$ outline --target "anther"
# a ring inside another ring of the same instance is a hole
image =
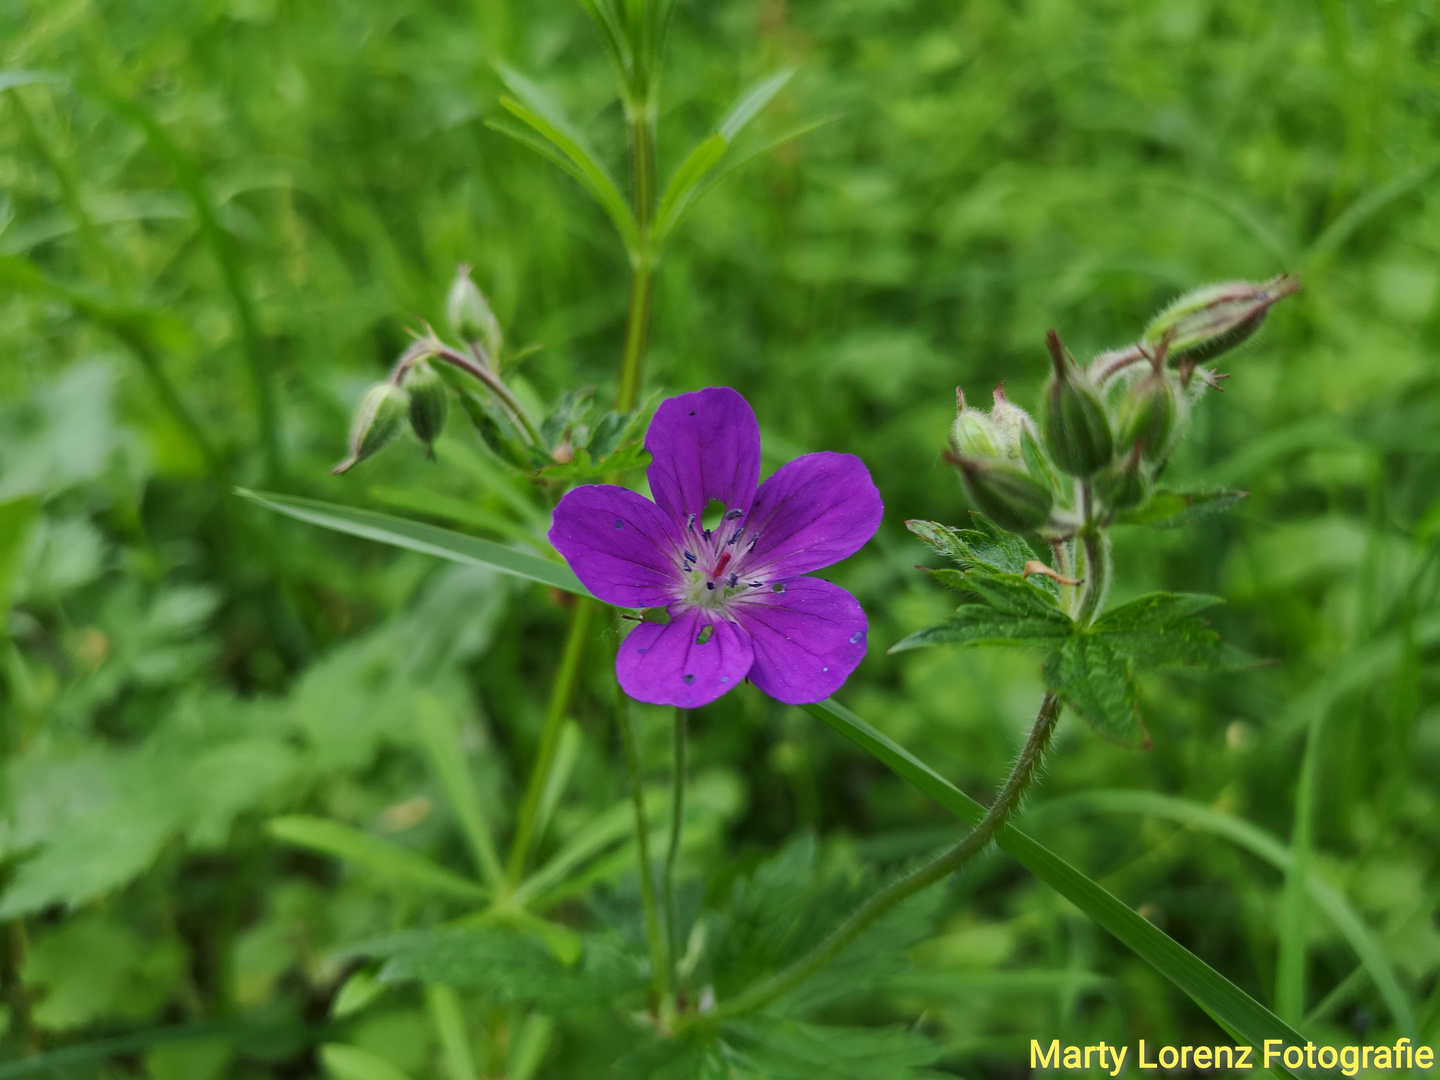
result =
[[[694,513],[689,513],[687,521],[686,529],[693,532],[694,523],[697,515]]]
[[[743,515],[743,511],[739,509],[731,509],[724,514],[723,520],[735,520]]]
[[[741,528],[737,529],[730,539],[727,543],[727,546],[735,544],[744,532],[743,525]]]
[[[728,587],[733,588],[737,587],[738,573],[731,573],[727,582]]]
[[[686,549],[683,553],[684,558],[689,562],[694,563],[698,562],[698,557]]]
[[[707,590],[713,591],[715,588],[715,583],[712,581],[708,581],[706,584]]]

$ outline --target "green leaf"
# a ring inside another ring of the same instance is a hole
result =
[[[594,483],[619,473],[647,466],[650,462],[651,456],[642,443],[636,442],[620,448],[599,461],[593,461],[589,450],[583,447],[575,451],[573,459],[568,463],[551,465],[541,469],[538,474],[540,478],[570,484]]]
[[[1198,594],[1151,593],[1107,612],[1094,625],[1088,633],[1102,637],[1115,652],[1127,658],[1138,669],[1181,666],[1216,670],[1233,669],[1253,665],[1254,660],[1238,649],[1223,643],[1218,635],[1197,613],[1224,602],[1220,598]]]
[[[915,1031],[899,1026],[877,1027],[829,1027],[764,1015],[725,1027],[725,1036],[737,1049],[743,1077],[752,1076],[766,1080],[813,1080],[819,1076],[830,1080],[920,1080],[944,1075],[926,1068],[941,1056],[941,1047]]]
[[[944,622],[911,634],[888,650],[891,654],[916,648],[947,644],[972,645],[1014,645],[1055,648],[1075,631],[1072,619],[1059,609],[1053,596],[1018,575],[985,576],[969,572],[964,579],[964,587],[989,603],[962,605]]]
[[[490,895],[486,889],[437,865],[420,854],[381,838],[331,820],[303,815],[273,818],[268,825],[270,833],[281,841],[348,861],[371,873],[383,885],[429,892],[463,901],[482,902]]]
[[[409,1076],[384,1059],[366,1050],[344,1044],[330,1043],[320,1046],[320,1056],[325,1069],[337,1080],[410,1080]]]
[[[426,1001],[432,1024],[439,1038],[446,1080],[474,1080],[479,1074],[476,1067],[460,999],[452,988],[439,984],[432,984],[426,988]]]
[[[1078,634],[1067,639],[1045,659],[1044,674],[1046,684],[1081,713],[1097,729],[1124,740],[1134,740],[1138,735],[1138,690],[1128,664],[1104,639],[1090,634]]]
[[[472,565],[484,566],[582,596],[592,596],[565,564],[452,531],[391,516],[310,499],[236,489],[237,494],[267,508],[296,519],[344,533]]]
[[[571,125],[543,88],[507,65],[499,64],[496,70],[516,98],[503,97],[500,102],[510,113],[534,130],[560,154],[569,167],[565,169],[592,194],[610,217],[626,246],[632,252],[640,250],[641,241],[634,217],[614,181],[578,132]],[[557,161],[553,155],[546,153],[550,160]]]
[[[502,1002],[530,1005],[544,1012],[555,1013],[606,1003],[645,988],[648,979],[642,963],[615,946],[593,940],[586,943],[580,964],[563,965],[549,948],[530,938],[507,930],[488,927],[407,932],[363,944],[354,951],[385,959],[379,976],[386,981],[414,980],[427,984],[441,983],[458,991],[482,991]]]
[[[911,519],[905,522],[906,528],[939,554],[952,560],[964,571],[979,570],[991,573],[1018,575],[1023,573],[1026,564],[1035,558],[1034,552],[1021,537],[1000,528],[982,514],[971,511],[971,517],[976,527],[972,529],[957,529],[934,522]]]
[[[1265,1007],[1124,904],[1089,877],[1012,824],[998,835],[997,844],[1143,959],[1200,1006],[1236,1039],[1260,1047],[1268,1037],[1303,1046],[1306,1039]],[[803,707],[967,823],[978,824],[986,809],[892,740],[832,699]],[[1321,1074],[1300,1068],[1293,1074],[1320,1080]]]
[[[1210,516],[1230,509],[1248,496],[1248,492],[1224,488],[1192,492],[1179,492],[1162,488],[1155,491],[1150,500],[1135,509],[1119,513],[1114,520],[1115,524],[1130,525],[1149,525],[1159,528],[1171,528],[1191,524]]]
[[[394,510],[431,517],[489,532],[514,540],[533,541],[535,534],[528,528],[501,514],[494,513],[477,507],[473,501],[419,487],[402,487],[377,486],[368,488],[366,493],[369,498]]]
[[[416,709],[419,733],[452,809],[469,844],[478,871],[487,885],[493,889],[502,878],[503,873],[479,796],[473,780],[455,716],[436,695],[425,693],[419,698]]]
[[[14,580],[39,507],[39,498],[23,497],[0,503],[0,619],[8,616]]]
[[[654,232],[657,245],[662,244],[692,205],[703,193],[702,183],[720,161],[731,144],[749,122],[772,101],[794,75],[793,69],[785,69],[768,77],[742,93],[718,124],[715,132],[695,146],[680,165],[668,183],[657,208]]]
[[[1130,813],[1163,818],[1222,837],[1252,852],[1282,872],[1289,872],[1294,861],[1293,854],[1282,841],[1250,822],[1193,801],[1146,791],[1092,790],[1042,804],[1036,809],[1048,813],[1090,808],[1105,812]],[[1327,915],[1353,949],[1387,1005],[1398,1028],[1413,1039],[1419,1039],[1419,1027],[1411,1001],[1405,993],[1379,939],[1343,895],[1312,871],[1305,876],[1305,886],[1310,896]]]

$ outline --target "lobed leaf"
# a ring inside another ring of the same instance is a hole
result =
[[[1044,672],[1045,682],[1099,730],[1128,741],[1139,736],[1138,709],[1138,689],[1129,665],[1104,638],[1088,634],[1078,634],[1067,639],[1045,659]]]
[[[970,516],[977,527],[970,529],[957,529],[934,522],[908,519],[905,524],[909,530],[939,554],[954,561],[963,571],[980,570],[1002,574],[1022,574],[1027,563],[1035,558],[1034,552],[1022,538],[999,527],[982,514],[972,511]]]
[[[943,644],[976,645],[1017,645],[1031,647],[1054,648],[1074,633],[1074,623],[1058,606],[1052,595],[1018,575],[1011,574],[987,576],[969,572],[963,579],[963,588],[985,599],[988,604],[964,604],[943,622],[911,634],[890,648],[890,653]]]
[[[503,1002],[529,1005],[549,1014],[614,1002],[647,986],[647,974],[642,963],[614,945],[593,940],[586,942],[579,964],[567,965],[560,962],[549,948],[526,936],[502,929],[480,928],[411,931],[366,943],[354,951],[385,960],[380,972],[381,981],[418,981],[425,984],[443,984],[459,991],[482,991]]]
[[[1220,635],[1196,614],[1224,602],[1220,598],[1199,594],[1152,593],[1107,612],[1094,624],[1089,633],[1103,638],[1115,652],[1127,658],[1140,670],[1178,666],[1217,670],[1243,668],[1256,662],[1242,651],[1221,641]]]

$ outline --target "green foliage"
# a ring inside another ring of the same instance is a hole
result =
[[[1064,727],[1033,805],[1058,804],[1001,840],[1004,852],[935,892],[933,916],[718,1038],[660,1041],[602,1007],[549,1016],[455,991],[479,1071],[517,1079],[845,1073],[1009,1075],[1034,1031],[1063,1028],[1078,1042],[1223,1039],[1209,1017],[1248,1038],[1435,1039],[1437,256],[1431,12],[1424,5],[674,5],[657,127],[657,243],[662,240],[646,391],[733,385],[756,405],[771,466],[812,448],[856,453],[868,463],[889,511],[878,539],[834,577],[861,598],[880,648],[936,624],[958,642],[1013,632],[1096,723],[1131,742],[1135,686],[1156,738],[1140,755]],[[25,6],[0,11],[0,722],[4,722],[5,1075],[144,1070],[193,1080],[305,1074],[359,1055],[417,1080],[450,1080],[410,979],[322,1029],[357,942],[470,912],[477,900],[387,886],[351,863],[279,842],[263,827],[278,815],[342,825],[466,881],[505,843],[546,709],[565,613],[545,590],[506,584],[514,571],[561,592],[577,588],[542,540],[554,498],[564,487],[624,470],[637,484],[644,417],[607,414],[624,330],[629,263],[613,241],[632,184],[606,54],[650,58],[658,46],[617,4],[358,2],[340,14],[266,1]],[[724,809],[689,815],[678,868],[692,1002],[711,984],[718,955],[737,972],[767,971],[918,854],[955,838],[935,812],[986,796],[1014,757],[1016,726],[1048,683],[1026,649],[910,649],[868,659],[841,695],[929,765],[816,707],[859,746],[744,687],[694,718],[693,760],[725,785]],[[972,522],[928,586],[902,518],[961,521],[954,473],[940,463],[954,387],[1004,380],[1014,401],[1035,402],[1045,369],[1040,334],[1054,324],[1082,360],[1137,330],[1174,296],[1221,278],[1301,273],[1305,290],[1230,355],[1225,395],[1198,400],[1160,492],[1116,532],[1112,609],[1083,635],[1063,629],[1069,588],[1023,564],[1052,557]],[[572,708],[567,770],[546,790],[550,810],[525,903],[562,936],[609,925],[637,950],[641,936],[630,820],[611,726],[613,628],[590,640]],[[443,298],[459,262],[471,263],[511,343],[504,376],[537,424],[564,419],[534,448],[494,395],[467,390],[428,461],[407,436],[344,483],[324,474],[342,454],[347,415],[425,321],[443,326]],[[775,877],[816,914],[813,927],[743,894],[813,830],[814,862]],[[664,836],[663,718],[639,721],[654,836]],[[235,484],[279,492],[303,521],[286,521],[229,494]],[[1129,788],[1103,825],[1068,796]],[[505,86],[490,60],[524,71],[550,102]],[[931,933],[906,975],[878,961]],[[417,702],[428,691],[454,724],[427,728]],[[564,410],[572,390],[595,385],[584,417]],[[852,977],[868,988],[846,1001],[824,995]],[[1006,940],[1009,950],[961,950],[961,940]],[[1226,678],[1146,675],[1220,667]]]
[[[558,1013],[627,999],[643,989],[648,979],[643,962],[612,942],[596,939],[587,941],[578,962],[566,964],[541,942],[507,930],[479,928],[430,931],[415,931],[358,945],[357,951],[383,960],[380,980],[394,982],[416,980],[428,984],[442,984],[460,991],[482,992],[502,1002],[529,1004],[546,1013]]]

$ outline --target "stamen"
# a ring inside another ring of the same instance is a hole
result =
[[[691,563],[698,563],[698,557],[686,549],[683,553],[684,559]]]
[[[724,514],[723,520],[735,520],[743,515],[743,511],[739,509],[731,509]]]
[[[688,531],[693,531],[695,519],[697,515],[694,513],[689,513],[686,527]]]
[[[713,591],[715,588],[715,583],[712,581],[708,581],[706,584],[707,590]]]
[[[744,532],[743,525],[741,528],[737,529],[730,539],[727,543],[727,546],[735,544]]]
[[[751,540],[747,546],[746,551],[749,552],[753,551],[760,537],[758,532]]]
[[[748,584],[750,588],[758,588],[763,586],[764,582],[762,581],[753,581]]]
[[[738,573],[731,573],[727,582],[728,587],[733,588],[737,587]]]

